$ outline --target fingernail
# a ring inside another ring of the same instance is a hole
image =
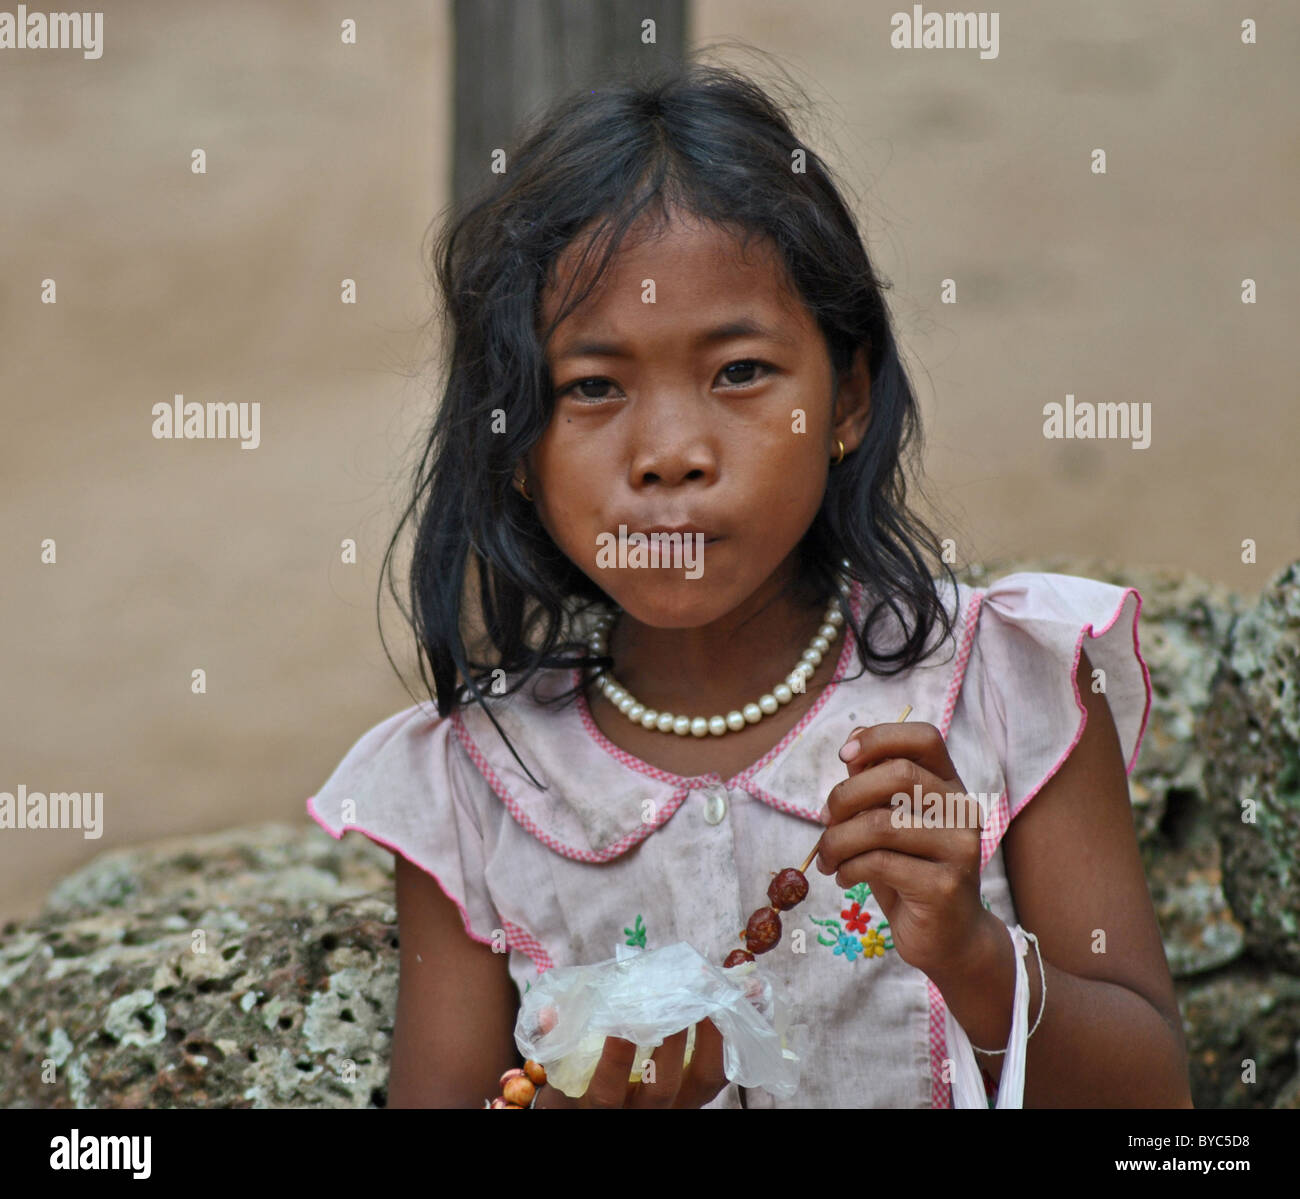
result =
[[[841,749],[838,756],[846,763],[852,760],[858,753],[860,749],[860,744],[856,739],[852,739],[845,744]]]

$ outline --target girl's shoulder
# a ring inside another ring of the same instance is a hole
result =
[[[368,730],[351,746],[325,782],[305,803],[310,817],[337,841],[350,831],[359,832],[378,845],[401,856],[435,878],[460,911],[468,936],[488,944],[500,923],[482,879],[482,802],[492,794],[455,737],[455,718],[442,718],[430,704],[420,703],[389,716]]]
[[[1002,762],[1009,819],[1013,818],[1062,764],[1082,734],[1087,717],[1079,686],[1107,696],[1127,770],[1133,770],[1151,705],[1150,675],[1140,650],[1139,619],[1142,602],[1138,589],[1085,577],[1049,572],[1017,572],[1000,577],[982,588],[962,588],[971,598],[968,618],[974,630],[962,683],[963,701],[968,712],[979,721]],[[1088,665],[1086,674],[1080,674],[1084,654]]]

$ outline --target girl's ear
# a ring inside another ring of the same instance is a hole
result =
[[[856,351],[850,367],[838,377],[836,387],[832,435],[843,441],[846,455],[861,444],[870,420],[870,379],[866,347],[862,346]]]

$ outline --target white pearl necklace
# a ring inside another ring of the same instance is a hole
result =
[[[816,671],[844,622],[843,595],[837,595],[825,611],[822,624],[790,674],[767,693],[725,716],[693,717],[654,710],[638,701],[607,672],[596,682],[603,695],[633,722],[648,730],[700,737],[737,732],[777,712],[779,708],[791,702],[795,693],[802,693],[806,682]],[[606,636],[617,614],[606,610],[596,618],[594,630],[586,638],[593,655],[605,655],[607,646]]]

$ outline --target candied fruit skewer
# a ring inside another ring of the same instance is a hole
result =
[[[787,868],[774,875],[768,889],[768,896],[771,906],[758,909],[751,915],[748,926],[737,935],[752,948],[732,950],[724,963],[724,969],[754,959],[754,955],[766,952],[779,943],[781,935],[780,911],[791,909],[804,899],[808,892],[807,871],[820,847],[824,831],[799,869]],[[896,722],[905,722],[913,708],[907,704]]]
[[[787,867],[775,875],[768,887],[767,894],[772,907],[782,911],[791,909],[803,900],[808,894],[809,884],[803,871]]]

